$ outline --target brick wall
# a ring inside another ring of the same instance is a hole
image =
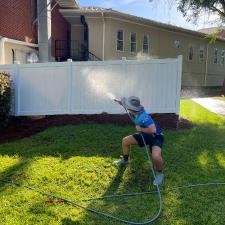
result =
[[[32,25],[37,16],[37,0],[17,0],[19,1],[11,0],[0,0],[0,36],[22,41],[34,43],[37,43],[37,22],[33,25]],[[70,32],[70,25],[63,17],[59,12],[59,6],[57,5],[53,10],[51,15],[52,17],[51,27],[52,31],[52,56],[55,57],[55,40],[67,40],[68,32]],[[53,1],[52,5],[53,7],[54,3]]]
[[[51,28],[52,30],[52,56],[55,57],[55,40],[67,40],[68,31],[70,34],[70,25],[64,18],[60,13],[59,11],[59,7],[58,5],[53,9],[52,14],[51,22],[52,26]]]
[[[17,40],[35,43],[37,43],[37,33],[35,29],[35,26],[31,26],[36,17],[36,12],[37,8],[36,1],[32,0],[0,0],[0,35],[9,38]]]

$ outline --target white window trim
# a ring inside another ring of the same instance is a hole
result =
[[[125,33],[123,29],[118,29],[116,33],[116,52],[124,52],[124,33]],[[121,31],[123,32],[123,50],[118,50],[117,48],[117,44],[118,38],[117,40],[118,32]]]
[[[145,54],[149,54],[150,52],[150,35],[149,34],[144,34],[143,36],[142,43],[142,53]],[[146,53],[144,53],[144,47],[143,49],[144,45],[144,36],[146,35],[147,36],[148,44],[148,52]]]
[[[193,44],[189,44],[188,47],[188,60],[189,62],[193,62],[194,56],[194,48]],[[193,50],[193,54],[192,59],[189,59],[190,48],[191,46]]]
[[[199,63],[202,64],[204,63],[205,57],[205,47],[204,46],[200,46],[199,49]],[[200,55],[200,50],[203,50],[203,59],[202,60],[204,61],[201,62],[200,58],[201,60]]]
[[[213,64],[217,64],[215,65],[219,64],[219,49],[217,48],[213,48]],[[214,62],[215,56],[215,50],[217,50],[217,62],[216,63]]]
[[[220,56],[221,54],[220,61],[220,65],[224,66],[225,65],[225,49],[223,49],[222,48],[221,52]],[[222,63],[222,59],[223,57],[223,61],[224,63]]]
[[[176,40],[178,39],[174,40],[174,48],[178,50],[182,47],[181,46],[180,40]],[[176,46],[176,43],[179,43],[179,47]]]
[[[137,33],[135,32],[130,32],[130,53],[134,54],[137,53]],[[131,43],[132,45],[131,39],[131,35],[132,33],[135,34],[136,40],[135,42],[132,42],[136,44],[135,52],[134,50],[132,53],[131,48]]]

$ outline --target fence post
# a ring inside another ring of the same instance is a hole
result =
[[[18,63],[16,64],[15,75],[16,75],[15,78],[16,87],[15,94],[16,95],[15,98],[15,116],[19,116],[20,110],[20,64]]]
[[[67,59],[67,67],[68,83],[68,114],[72,114],[72,63],[73,63],[72,59]]]
[[[181,87],[182,71],[182,66],[183,56],[181,55],[179,55],[177,59],[177,71],[176,86],[176,105],[175,103],[176,107],[176,114],[179,115],[180,107],[180,97]]]

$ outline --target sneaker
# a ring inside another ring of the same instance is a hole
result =
[[[120,167],[125,166],[128,164],[128,160],[120,159],[121,160],[117,160],[113,162],[116,166]]]
[[[164,178],[164,174],[162,173],[156,173],[155,180],[154,178],[153,185],[158,186],[156,185],[161,185],[163,182]]]

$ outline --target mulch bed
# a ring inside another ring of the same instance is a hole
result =
[[[8,125],[4,130],[0,131],[0,143],[8,142],[24,138],[24,137],[28,137],[44,130],[50,127],[68,125],[70,124],[73,125],[88,123],[89,124],[107,124],[126,125],[131,124],[131,122],[127,115],[112,115],[102,113],[104,114],[92,115],[67,115],[47,116],[25,117],[12,117]],[[157,114],[152,116],[156,123],[160,125],[163,129],[172,129],[191,128],[193,124],[189,121],[184,119],[179,119],[177,123],[178,118],[173,116],[169,114],[166,116],[160,116]]]

